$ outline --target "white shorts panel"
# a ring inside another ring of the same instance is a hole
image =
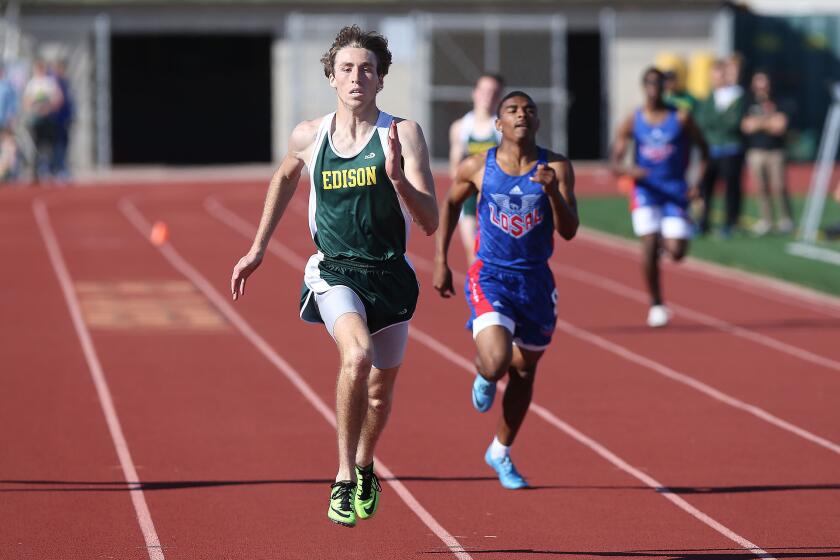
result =
[[[635,235],[639,237],[661,232],[662,220],[662,209],[657,206],[641,206],[632,210],[632,224]]]
[[[330,285],[326,281],[321,278],[319,266],[320,262],[324,259],[324,255],[320,251],[311,256],[308,260],[304,270],[304,282],[309,289],[316,293],[323,293],[330,289]]]
[[[487,312],[475,318],[472,326],[473,336],[474,340],[482,330],[490,326],[498,325],[504,327],[513,334],[515,330],[515,324],[514,320],[498,312]]]
[[[673,216],[665,216],[661,222],[661,233],[664,238],[671,239],[690,239],[693,235],[693,226],[691,222],[685,218]]]

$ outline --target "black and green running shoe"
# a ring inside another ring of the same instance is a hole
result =
[[[356,514],[354,510],[353,503],[356,488],[356,484],[350,481],[341,481],[331,484],[331,491],[330,504],[328,512],[328,518],[333,522],[340,525],[353,528],[356,523]]]
[[[378,478],[374,472],[373,463],[367,467],[355,467],[357,482],[354,499],[354,505],[357,518],[364,520],[373,516],[377,509],[381,488]]]

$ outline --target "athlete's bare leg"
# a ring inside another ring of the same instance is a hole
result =
[[[680,262],[685,256],[688,249],[688,239],[663,238],[657,233],[642,236],[643,264],[643,272],[650,296],[652,305],[662,305],[659,259],[660,249],[664,249],[674,262]]]
[[[664,238],[662,241],[664,248],[674,262],[678,262],[682,260],[687,253],[689,245],[689,241],[685,239]]]
[[[362,426],[355,457],[355,464],[364,467],[372,464],[376,444],[387,422],[392,405],[396,377],[399,370],[399,366],[385,369],[372,368],[367,382],[367,409]]]
[[[340,355],[340,369],[337,382],[336,395],[336,408],[339,466],[336,481],[355,479],[354,465],[362,427],[368,407],[368,385],[373,359],[372,340],[365,322],[358,313],[345,313],[336,320],[333,331]]]
[[[506,375],[510,366],[513,355],[512,346],[512,335],[510,331],[499,325],[492,325],[480,331],[475,340],[478,353],[476,360],[476,364],[480,375],[489,381],[497,381]]]
[[[545,351],[533,351],[521,349],[514,345],[513,350],[513,359],[509,368],[508,383],[503,399],[503,411],[498,423],[496,436],[499,442],[507,447],[512,445],[528,411],[531,402],[537,363]]]
[[[641,237],[642,249],[642,267],[645,280],[651,300],[651,305],[662,305],[662,298],[660,284],[659,257],[659,252],[661,240],[659,233],[653,233]]]

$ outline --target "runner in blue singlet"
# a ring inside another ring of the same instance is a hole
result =
[[[472,399],[474,407],[481,412],[487,411],[493,403],[497,380],[509,375],[496,434],[485,455],[485,460],[496,472],[503,487],[511,489],[527,487],[527,483],[512,464],[509,452],[530,404],[537,363],[549,345],[556,321],[556,291],[548,260],[552,253],[555,230],[566,240],[573,239],[579,224],[573,187],[574,178],[570,162],[565,157],[536,146],[536,135],[539,125],[536,105],[527,94],[517,90],[505,96],[498,107],[496,125],[503,135],[500,146],[470,157],[459,165],[454,182],[441,208],[433,285],[444,298],[455,294],[447,253],[462,205],[471,194],[480,193],[477,210],[479,228],[476,259],[468,272],[465,289],[470,311],[467,327],[472,330],[478,353],[478,373],[473,384]]]
[[[685,177],[693,143],[700,148],[702,159],[698,177],[702,177],[708,157],[708,148],[702,135],[689,114],[667,105],[663,100],[663,74],[655,68],[650,68],[643,73],[645,105],[626,118],[619,128],[611,155],[611,167],[616,174],[633,177],[634,185],[631,200],[632,223],[635,234],[641,238],[643,250],[643,269],[651,300],[651,306],[648,311],[647,324],[652,327],[663,327],[669,322],[671,311],[664,306],[660,285],[659,259],[660,249],[664,249],[677,262],[686,255],[693,228],[688,212],[689,199],[697,195],[697,188],[689,189]],[[627,167],[623,162],[631,139],[635,144],[632,166]]]

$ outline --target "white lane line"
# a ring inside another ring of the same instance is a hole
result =
[[[690,257],[673,269],[678,275],[691,275],[690,272],[699,272],[705,276],[705,280],[724,286],[728,289],[736,288],[752,295],[787,305],[796,306],[825,315],[840,317],[840,298],[785,281]],[[598,246],[602,249],[632,260],[638,260],[640,248],[637,242],[582,226],[580,239],[590,245]],[[763,290],[756,291],[757,286]]]
[[[750,541],[730,529],[694,506],[649,475],[631,465],[604,446],[556,416],[551,411],[533,401],[529,409],[547,422],[591,450],[616,467],[640,481],[693,517],[758,557],[770,559],[774,557]],[[474,364],[422,330],[412,326],[410,330],[410,336],[463,369],[471,376],[475,375]]]
[[[103,370],[89,332],[83,318],[75,293],[72,280],[63,257],[53,229],[45,203],[37,198],[33,203],[33,211],[51,263],[60,285],[76,332],[90,372],[122,470],[124,478],[129,486],[129,492],[150,560],[165,560],[161,546],[126,439],[123,432]]]
[[[840,362],[817,354],[807,350],[714,317],[681,305],[670,303],[670,307],[685,317],[689,319],[714,328],[726,333],[743,338],[772,349],[829,369],[840,372]],[[632,300],[648,304],[649,298],[644,292],[626,286],[607,277],[565,265],[551,263],[551,267],[559,274],[583,283],[594,286]]]
[[[739,535],[692,505],[653,478],[628,463],[597,442],[562,420],[540,405],[532,403],[530,409],[537,415],[591,450],[618,468],[655,490],[678,507],[759,558],[774,559],[774,557],[745,538]],[[411,337],[463,369],[470,375],[474,375],[474,364],[470,361],[433,337],[412,325],[409,331]],[[246,237],[252,237],[255,227],[231,212],[213,199],[207,201],[206,207],[211,214],[241,233]],[[299,258],[285,261],[292,266],[298,268]],[[280,251],[273,254],[280,256]],[[413,263],[416,257],[411,256]]]
[[[331,426],[336,427],[336,419],[334,413],[302,377],[299,372],[278,354],[250,325],[195,267],[187,262],[168,242],[156,247],[175,269],[192,282],[240,332],[247,339],[295,386]],[[375,461],[381,474],[410,509],[444,544],[454,556],[460,560],[473,560],[461,544],[420,503],[379,457],[375,457]],[[133,226],[147,239],[152,226],[137,208],[126,197],[119,202],[119,208]],[[268,250],[283,259],[288,256],[273,243]],[[293,266],[300,268],[302,259],[290,261]],[[257,228],[251,228],[250,233],[245,235],[252,237]]]
[[[687,375],[637,353],[625,347],[607,340],[589,331],[575,326],[568,322],[558,318],[557,328],[573,336],[679,383],[683,384],[729,406],[746,412],[762,420],[835,453],[840,455],[840,445],[774,415],[758,406],[745,402]],[[433,264],[425,258],[412,254],[411,259],[415,266],[428,271],[432,270]],[[464,275],[459,271],[452,271],[458,278],[463,283]]]
[[[557,327],[576,337],[586,341],[598,347],[655,372],[698,391],[718,401],[737,409],[742,410],[764,421],[835,453],[840,455],[840,445],[817,435],[778,417],[755,405],[747,403],[729,395],[692,377],[677,371],[585,330],[577,327],[559,318]]]

